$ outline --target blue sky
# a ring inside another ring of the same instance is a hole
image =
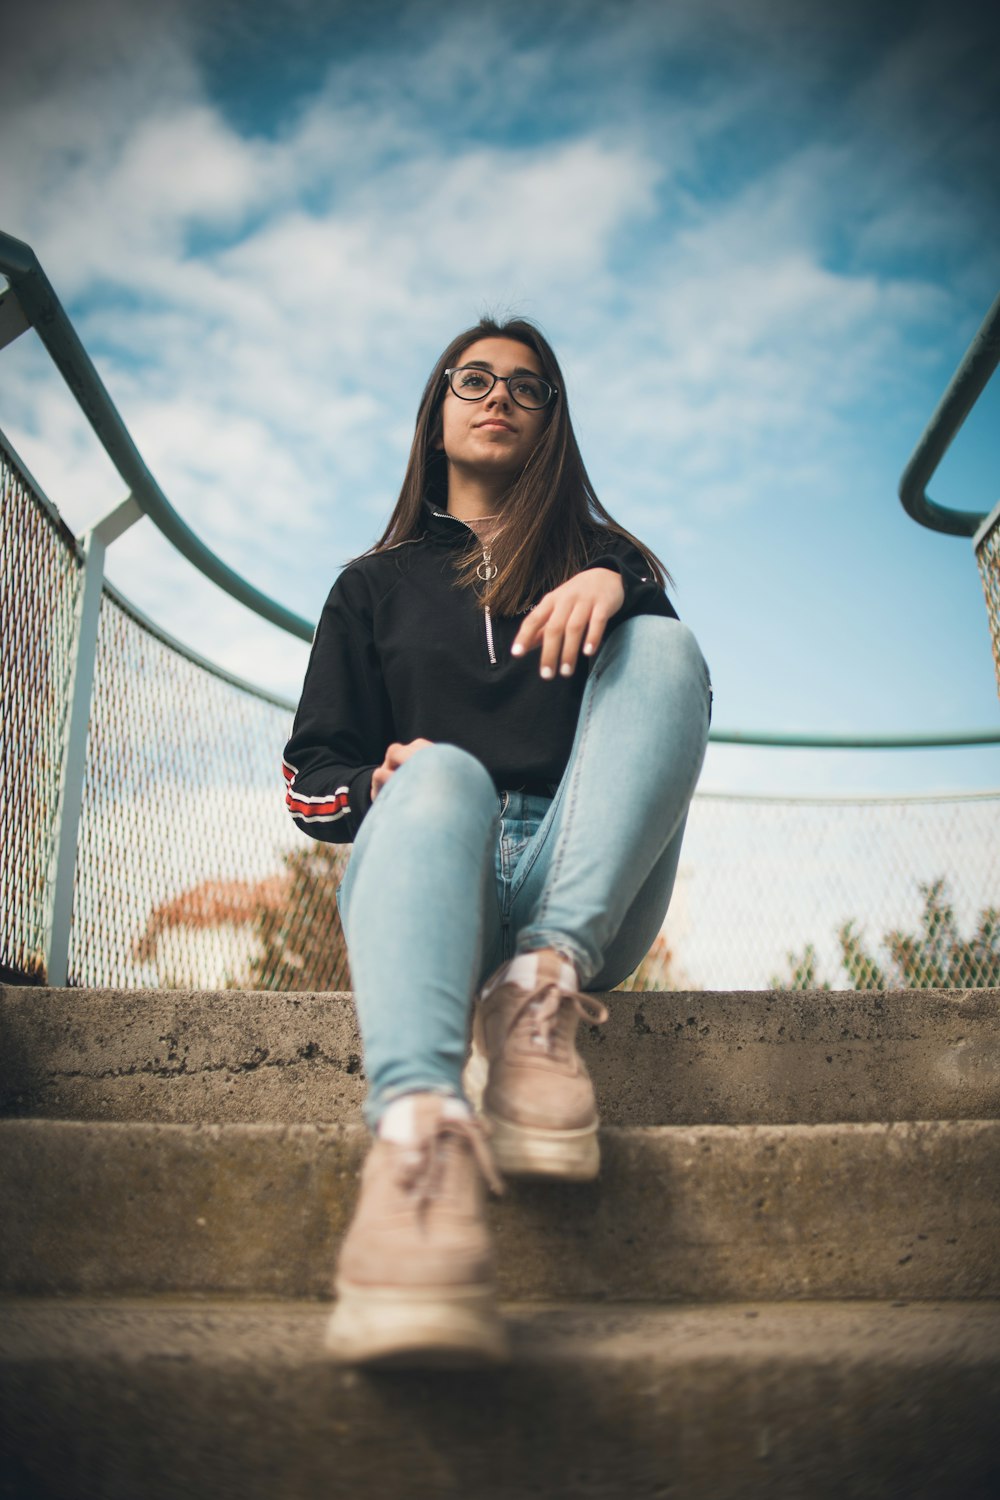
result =
[[[260,587],[314,617],[339,567],[378,535],[399,486],[419,393],[440,348],[484,309],[521,311],[538,320],[559,351],[584,456],[603,502],[669,564],[681,615],[698,633],[714,673],[718,727],[807,732],[945,731],[996,724],[998,709],[984,602],[970,542],[918,529],[895,499],[900,470],[1000,285],[996,21],[981,4],[823,4],[726,0],[505,7],[413,3],[135,4],[79,0],[9,16],[0,74],[0,227],[32,244],[165,493],[204,539]],[[110,576],[156,620],[225,666],[295,697],[306,652],[193,577],[145,522],[112,549]],[[0,424],[75,530],[119,498],[120,486],[31,334],[0,354]],[[711,749],[704,784],[718,790],[894,791],[997,786],[998,751],[809,754],[719,747]],[[941,502],[986,511],[1000,498],[1000,393],[995,382],[931,487]]]

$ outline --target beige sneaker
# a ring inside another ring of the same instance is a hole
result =
[[[502,1361],[507,1355],[507,1338],[496,1307],[492,1250],[484,1215],[483,1179],[497,1192],[503,1191],[479,1122],[471,1116],[463,1102],[432,1094],[413,1094],[395,1102],[383,1121],[383,1132],[374,1141],[363,1170],[359,1203],[341,1249],[335,1288],[338,1299],[327,1328],[326,1347],[335,1358],[348,1364],[373,1362],[446,1365]]]
[[[590,1180],[599,1172],[598,1118],[592,1082],[574,1043],[580,1019],[595,1024],[608,1020],[607,1008],[593,997],[576,991],[577,978],[572,965],[552,949],[521,955],[502,967],[484,986],[475,1009],[471,1055],[464,1077],[465,1092],[489,1124],[492,1152],[501,1171],[511,1175],[544,1175],[576,1180]]]

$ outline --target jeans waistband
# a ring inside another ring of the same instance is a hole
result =
[[[540,820],[546,813],[552,801],[552,795],[544,795],[520,791],[502,791],[497,793],[501,814],[514,818],[529,818],[533,816]]]

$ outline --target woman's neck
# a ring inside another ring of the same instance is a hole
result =
[[[472,518],[462,518],[467,526],[474,532],[481,543],[488,544],[494,539],[500,527],[500,517],[495,515]]]
[[[454,465],[449,465],[447,511],[470,525],[474,521],[497,518],[502,509],[503,497],[510,484],[509,476],[490,475],[486,476],[467,472]]]

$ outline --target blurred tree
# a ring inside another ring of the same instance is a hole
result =
[[[842,964],[852,989],[869,990],[941,988],[954,989],[1000,987],[1000,907],[985,907],[978,915],[974,932],[968,940],[961,937],[944,877],[919,885],[924,901],[917,933],[910,934],[895,929],[885,934],[883,942],[890,959],[885,967],[865,948],[862,934],[857,931],[855,918],[845,922],[838,932]],[[808,943],[801,957],[788,953],[790,975],[771,978],[773,989],[831,989],[830,983],[817,981],[815,948]]]
[[[668,991],[693,991],[698,989],[678,967],[676,957],[667,940],[665,934],[660,932],[635,972],[615,988],[619,990],[633,992]]]
[[[345,990],[351,988],[346,943],[337,906],[336,893],[346,867],[349,848],[318,843],[312,846],[294,850],[284,857],[288,875],[286,896],[281,903],[260,909],[255,925],[261,953],[252,963],[251,983],[256,988],[283,991],[322,991]]]
[[[817,974],[817,960],[814,945],[810,944],[806,945],[800,957],[791,952],[787,954],[790,972],[788,977],[773,976],[771,980],[771,988],[807,991],[812,990],[831,990],[829,981],[819,981]]]

